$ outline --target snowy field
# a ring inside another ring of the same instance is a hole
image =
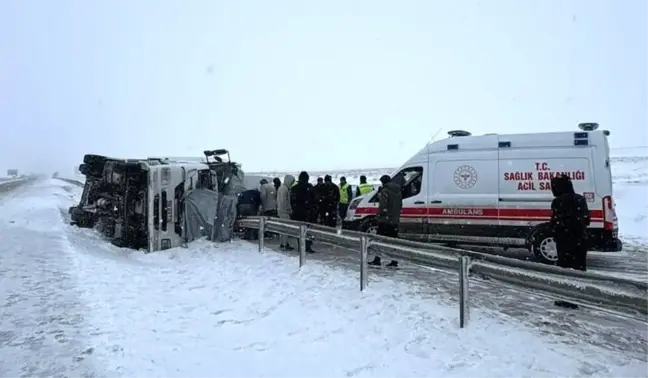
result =
[[[192,243],[188,249],[181,248],[150,254],[118,249],[102,241],[95,232],[67,226],[67,208],[77,200],[81,190],[59,180],[45,180],[4,196],[0,209],[0,237],[4,240],[0,257],[0,292],[4,305],[0,314],[0,376],[249,377],[412,377],[417,376],[458,377],[474,376],[507,377],[601,376],[646,377],[647,359],[582,343],[569,343],[496,312],[473,308],[468,329],[458,329],[456,307],[419,292],[420,288],[395,279],[373,277],[368,291],[359,292],[357,274],[311,261],[300,271],[295,259],[271,252],[259,254],[253,245],[241,242],[226,244]]]

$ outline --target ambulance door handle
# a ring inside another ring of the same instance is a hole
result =
[[[415,201],[414,204],[423,204],[426,202],[422,201]]]
[[[429,202],[432,204],[439,204],[443,202],[439,200],[438,200],[434,200]]]

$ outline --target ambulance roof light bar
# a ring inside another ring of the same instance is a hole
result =
[[[448,135],[451,137],[462,137],[469,136],[473,135],[470,132],[462,130],[451,130],[453,131],[448,131]]]
[[[599,125],[598,123],[579,123],[578,125],[579,129],[580,129],[584,131],[594,131],[598,129]]]

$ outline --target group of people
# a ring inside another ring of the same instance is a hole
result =
[[[261,180],[259,188],[245,191],[239,197],[238,211],[240,216],[262,215],[312,223],[317,223],[332,227],[337,226],[338,218],[344,219],[350,202],[354,198],[354,193],[344,177],[340,178],[340,186],[333,183],[330,175],[317,179],[317,184],[313,186],[309,181],[309,174],[303,170],[296,179],[290,174],[284,176],[283,184],[279,178],[274,178],[271,183],[266,180]],[[586,271],[587,239],[587,228],[591,222],[586,199],[575,192],[572,181],[566,176],[557,176],[551,180],[551,187],[555,198],[551,205],[552,213],[551,222],[552,230],[558,253],[558,266]],[[380,179],[381,185],[378,192],[377,234],[392,237],[398,237],[402,204],[402,183],[399,176],[393,179],[388,175],[383,175]],[[366,194],[374,190],[373,185],[368,184],[365,176],[361,176],[355,196]],[[287,235],[280,235],[280,248],[284,250],[293,250]],[[381,256],[376,256],[368,263],[373,266],[382,266]],[[564,307],[577,307],[573,304],[557,300],[556,305]],[[313,254],[312,241],[306,241],[306,251]],[[253,238],[255,230],[247,230],[244,237],[248,239]],[[399,263],[393,259],[387,266],[396,267]]]
[[[274,178],[272,182],[262,179],[258,188],[247,190],[240,194],[238,202],[238,212],[240,216],[262,215],[311,223],[316,223],[331,227],[337,227],[338,220],[345,219],[349,204],[354,197],[372,192],[374,188],[372,184],[367,183],[366,175],[361,176],[355,194],[345,177],[341,177],[339,186],[334,183],[330,175],[317,179],[316,185],[312,185],[309,181],[310,177],[306,171],[302,171],[296,180],[291,174],[284,176],[283,184],[279,178]],[[384,236],[397,237],[402,205],[401,185],[387,175],[383,175],[380,179],[382,185],[379,190],[379,210],[376,218],[377,224],[377,233]],[[280,235],[280,249],[288,251],[295,249],[290,244],[290,238],[285,235]],[[244,235],[245,239],[256,239],[256,230],[248,229]],[[376,256],[369,264],[373,266],[381,266],[382,262],[380,257]],[[306,240],[306,252],[314,253],[311,240]],[[387,266],[394,267],[398,265],[397,261],[391,261]]]

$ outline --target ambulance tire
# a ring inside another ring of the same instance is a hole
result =
[[[553,244],[554,248],[553,253],[548,253],[547,249],[548,245],[552,245],[553,241],[553,236],[549,224],[541,224],[536,227],[529,236],[528,243],[528,247],[530,251],[536,258],[538,262],[551,265],[555,265],[557,261],[557,254],[555,254],[555,244]]]
[[[377,223],[374,217],[368,217],[362,221],[360,225],[360,231],[366,233],[372,234],[376,234],[377,232]]]

